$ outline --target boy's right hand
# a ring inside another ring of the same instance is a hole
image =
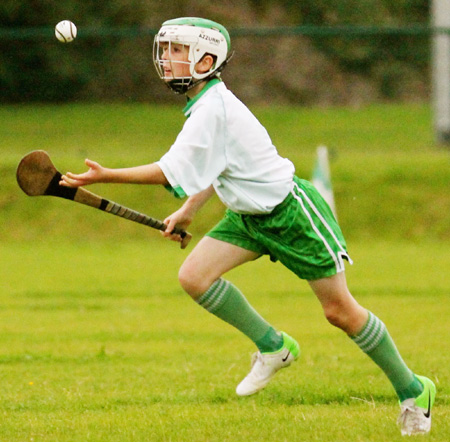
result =
[[[60,185],[68,187],[78,187],[101,182],[105,181],[107,175],[106,174],[107,169],[101,166],[100,164],[90,160],[86,158],[85,163],[89,168],[88,171],[81,174],[74,174],[68,171],[64,176],[63,174],[59,183]]]

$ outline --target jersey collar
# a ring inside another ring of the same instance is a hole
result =
[[[191,99],[192,98],[187,98],[187,103],[185,107],[183,108],[183,112],[187,118],[188,117],[189,117],[192,107],[209,89],[215,85],[221,82],[221,80],[217,78],[214,78],[209,81],[203,88],[200,92]]]

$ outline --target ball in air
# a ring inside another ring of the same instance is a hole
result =
[[[68,20],[63,20],[58,23],[55,27],[55,35],[58,40],[63,43],[68,43],[72,41],[76,38],[77,33],[77,29],[74,23]]]

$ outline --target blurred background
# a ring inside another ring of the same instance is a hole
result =
[[[3,0],[0,9],[0,101],[4,103],[30,102],[107,101],[169,102],[177,99],[162,88],[152,65],[152,42],[154,34],[164,20],[181,16],[207,17],[224,24],[230,30],[235,56],[224,75],[229,86],[247,103],[287,103],[301,105],[356,105],[377,101],[424,101],[430,97],[430,0],[301,0],[231,0],[215,1],[107,0],[103,2],[63,0],[57,2],[49,0]],[[60,44],[53,36],[54,25],[64,18],[72,21],[78,26],[78,38],[70,45]]]
[[[441,240],[450,238],[450,167],[447,143],[450,139],[450,3],[446,0],[224,0],[220,2],[207,0],[106,0],[101,2],[64,0],[3,0],[0,5],[0,135],[2,142],[0,193],[0,221],[7,227],[0,232],[0,238],[66,237],[67,228],[74,227],[69,238],[97,238],[117,235],[117,228],[127,238],[147,238],[147,230],[97,214],[88,214],[87,208],[71,207],[56,201],[26,199],[15,183],[15,170],[22,156],[34,149],[46,149],[60,170],[83,171],[86,156],[112,167],[124,167],[158,160],[167,150],[184,124],[184,98],[173,94],[156,75],[152,59],[153,37],[164,20],[182,16],[206,17],[224,24],[230,32],[235,55],[222,75],[229,88],[248,105],[269,132],[279,152],[294,162],[298,175],[310,180],[316,159],[316,149],[323,144],[329,148],[332,180],[338,218],[347,236],[353,239]],[[100,186],[92,190],[127,206],[164,220],[181,202],[169,197],[164,189]],[[218,200],[191,226],[197,238],[213,225],[224,211]],[[74,42],[63,45],[54,36],[54,26],[63,19],[75,22],[79,34]],[[443,98],[443,130],[436,136],[436,102]],[[443,69],[440,89],[436,87],[436,65]],[[440,52],[436,50],[436,39],[445,38]]]

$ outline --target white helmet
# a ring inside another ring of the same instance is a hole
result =
[[[231,57],[228,56],[231,47],[231,43],[229,34],[225,27],[213,21],[205,19],[192,17],[186,17],[166,21],[162,25],[154,40],[153,58],[156,69],[160,78],[175,92],[180,94],[185,92],[200,82],[215,76],[219,78],[221,69],[222,70]],[[165,77],[164,68],[164,63],[168,62],[162,59],[163,43],[174,44],[181,44],[189,47],[188,62],[184,62],[170,61],[170,63],[184,63],[189,64],[190,77]],[[211,67],[207,72],[201,73],[196,72],[195,65],[207,54],[214,56],[214,62]]]

